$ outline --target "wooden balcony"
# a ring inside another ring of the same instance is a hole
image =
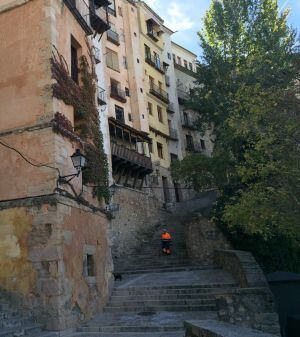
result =
[[[151,158],[132,150],[120,145],[113,142],[111,144],[112,160],[114,164],[116,164],[124,166],[124,165],[128,167],[136,170],[140,170],[144,175],[151,173],[153,171],[152,166]]]

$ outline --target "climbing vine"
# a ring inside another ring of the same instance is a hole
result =
[[[58,52],[53,54],[51,59],[52,75],[56,81],[53,85],[53,96],[64,101],[65,104],[74,106],[75,132],[84,142],[84,149],[88,164],[87,168],[83,171],[83,178],[84,184],[89,184],[93,185],[93,194],[99,201],[103,198],[107,203],[109,199],[108,164],[107,157],[104,151],[103,140],[103,136],[100,127],[100,122],[95,100],[96,90],[95,80],[96,78],[94,70],[90,68],[87,58],[83,55],[80,59],[80,65],[79,69],[81,82],[81,86],[77,85],[70,77],[68,67],[63,57]],[[62,122],[66,127],[66,120]],[[56,119],[59,119],[59,115],[56,115]],[[69,126],[64,128],[69,130]]]

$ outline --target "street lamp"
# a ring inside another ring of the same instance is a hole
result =
[[[77,173],[71,174],[64,176],[59,176],[59,180],[58,178],[59,183],[68,183],[74,178],[79,176],[79,175],[86,166],[87,162],[86,158],[80,151],[80,149],[76,149],[75,153],[71,156],[71,159],[74,167],[77,171]]]
[[[87,159],[86,161],[86,157],[82,154],[81,155],[80,149],[76,149],[75,153],[71,156],[71,158],[73,165],[75,169],[80,172],[86,165]]]

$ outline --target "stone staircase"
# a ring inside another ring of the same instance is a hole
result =
[[[239,286],[235,279],[229,274],[215,265],[204,265],[188,259],[185,243],[184,229],[183,222],[175,218],[170,222],[174,225],[169,230],[173,239],[172,255],[166,256],[161,253],[160,236],[162,226],[158,228],[149,240],[144,239],[137,251],[133,253],[115,261],[115,272],[122,275],[122,281],[116,281],[110,300],[101,314],[97,315],[92,321],[80,327],[70,336],[76,337],[184,337],[183,321],[194,319],[217,319],[216,302],[215,295],[233,292]]]
[[[50,332],[46,333],[42,333],[42,326],[36,323],[34,319],[32,318],[16,305],[11,306],[8,301],[4,292],[0,292],[0,337],[17,337],[21,336],[36,337],[55,337],[56,335]]]

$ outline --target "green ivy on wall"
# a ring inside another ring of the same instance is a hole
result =
[[[52,73],[52,77],[57,81],[53,85],[53,96],[61,100],[66,104],[74,106],[75,133],[85,142],[84,149],[88,162],[88,166],[83,173],[83,178],[84,184],[91,184],[93,187],[93,194],[100,202],[103,198],[107,203],[110,197],[109,190],[108,167],[108,162],[107,157],[104,151],[103,140],[103,136],[100,127],[100,122],[95,98],[96,96],[95,73],[91,68],[86,57],[81,55],[79,73],[80,71],[81,86],[77,85],[70,77],[67,65],[63,57],[57,53],[58,55],[53,54],[51,59]]]

